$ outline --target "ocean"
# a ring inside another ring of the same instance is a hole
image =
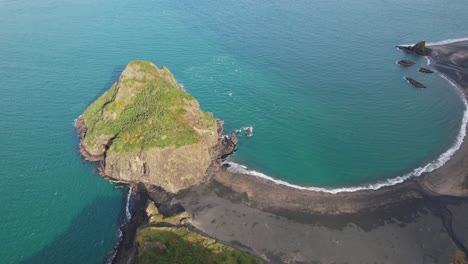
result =
[[[130,60],[144,59],[169,68],[178,80],[200,103],[202,108],[225,121],[226,133],[249,126],[253,127],[253,137],[240,136],[239,150],[230,160],[260,174],[300,186],[333,189],[352,188],[380,183],[392,183],[392,179],[413,172],[416,168],[439,162],[441,155],[462,140],[460,130],[466,107],[457,90],[437,74],[420,74],[417,68],[427,66],[427,59],[398,52],[394,46],[425,40],[432,42],[465,37],[468,30],[468,6],[464,0],[442,1],[403,1],[283,0],[189,1],[141,0],[137,1],[79,0],[0,0],[0,180],[0,230],[2,263],[101,263],[110,255],[118,235],[118,229],[125,216],[126,190],[99,178],[94,164],[83,161],[79,154],[74,121],[90,103],[111,86]],[[411,76],[429,87],[423,90],[415,89],[403,79]],[[395,63],[403,58],[413,60],[417,64],[405,69]]]

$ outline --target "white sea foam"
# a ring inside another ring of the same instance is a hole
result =
[[[308,187],[292,184],[282,180],[275,179],[260,172],[254,170],[250,170],[245,166],[229,161],[225,161],[224,163],[229,164],[228,171],[238,173],[246,174],[271,181],[277,184],[286,186],[302,190],[306,190],[336,194],[336,193],[347,192],[352,192],[364,190],[377,190],[383,187],[395,185],[401,183],[410,178],[420,176],[424,173],[431,172],[443,166],[454,154],[458,150],[462,144],[466,135],[466,129],[468,121],[468,103],[461,87],[460,87],[454,82],[445,76],[440,74],[442,78],[448,81],[451,85],[455,87],[461,98],[465,107],[465,110],[459,132],[452,146],[448,150],[441,154],[438,158],[424,166],[415,169],[409,173],[389,179],[375,183],[361,186],[336,188],[312,187]],[[436,43],[450,43],[460,41],[466,39],[459,39],[457,40],[450,40],[438,42]],[[428,66],[431,62],[428,58]]]
[[[449,44],[457,42],[466,41],[468,41],[468,37],[466,38],[450,39],[440,41],[432,42],[427,42],[426,45],[442,45]]]
[[[449,44],[457,42],[466,41],[468,41],[468,37],[466,38],[449,39],[445,40],[432,42],[426,42],[427,47],[428,46],[441,45]],[[413,43],[411,44],[401,44],[397,46],[412,46],[416,44],[417,43]]]
[[[119,227],[117,235],[117,240],[114,244],[112,251],[112,255],[107,258],[105,262],[107,264],[112,264],[117,254],[118,245],[119,245],[122,239],[123,235],[123,233]]]
[[[127,195],[125,211],[126,215],[126,223],[130,222],[132,216],[131,211],[131,200],[133,193],[133,187],[130,187]]]
[[[250,136],[253,136],[253,134],[254,129],[253,125],[251,125],[249,126],[243,127],[243,130],[246,131],[249,129],[250,129]]]
[[[77,120],[83,116],[81,115],[79,115],[76,119],[75,118],[73,123],[74,127],[77,127]]]
[[[112,255],[108,257],[106,261],[104,262],[107,264],[113,263],[115,257],[117,253],[117,250],[119,245],[122,241],[123,236],[122,227],[129,223],[132,217],[131,210],[131,205],[132,197],[134,193],[133,191],[133,187],[130,186],[130,187],[127,194],[125,208],[125,217],[124,221],[121,225],[117,232],[117,241],[114,243]]]

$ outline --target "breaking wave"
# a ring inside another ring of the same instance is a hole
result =
[[[453,43],[463,41],[468,41],[468,37],[466,38],[449,39],[445,40],[432,42],[426,42],[426,45],[430,46],[439,45],[444,45]],[[412,46],[416,44],[417,43],[413,43],[411,44],[401,44],[397,46]]]
[[[456,83],[445,76],[439,73],[441,77],[448,81],[451,85],[455,87],[460,96],[465,108],[459,132],[452,146],[448,150],[443,153],[436,159],[422,167],[419,167],[406,174],[374,183],[360,186],[335,188],[315,187],[307,187],[289,183],[285,181],[276,179],[257,171],[253,170],[249,170],[246,166],[229,161],[225,161],[224,163],[229,165],[228,170],[230,172],[246,174],[271,181],[277,184],[303,190],[322,192],[335,194],[345,192],[352,192],[366,190],[377,190],[383,187],[395,185],[401,183],[410,178],[420,176],[424,173],[431,172],[443,166],[454,154],[458,150],[462,144],[466,135],[466,128],[468,121],[468,103],[461,87],[459,87]],[[451,39],[438,42],[428,43],[428,45],[441,45],[466,40],[468,40],[468,38],[462,39]],[[428,65],[432,62],[428,59]]]
[[[112,264],[117,254],[118,247],[120,244],[122,240],[123,236],[122,227],[124,226],[131,221],[132,215],[132,200],[134,193],[133,188],[131,185],[130,187],[127,194],[125,208],[125,218],[123,222],[117,232],[117,239],[114,244],[112,251],[112,253],[108,256],[104,262],[107,264]]]
[[[131,218],[132,218],[131,205],[133,193],[133,187],[130,187],[127,196],[125,209],[126,219],[126,223],[130,222]]]

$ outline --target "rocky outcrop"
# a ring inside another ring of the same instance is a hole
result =
[[[234,135],[222,137],[222,122],[214,119],[212,115],[200,110],[198,102],[179,86],[167,68],[158,68],[150,62],[138,61],[129,63],[118,80],[112,87],[85,110],[76,123],[81,140],[80,145],[80,152],[87,160],[100,162],[99,173],[110,180],[127,183],[141,183],[159,186],[168,192],[175,193],[200,183],[204,179],[207,169],[213,161],[233,153],[237,146],[237,140]]]
[[[402,66],[407,67],[414,65],[415,63],[409,60],[401,60],[397,62],[398,64]]]
[[[247,127],[245,130],[245,135],[248,137],[252,136],[252,128],[251,127]]]
[[[422,73],[433,73],[433,71],[429,69],[425,68],[420,68],[418,71]]]
[[[218,159],[224,159],[235,152],[237,149],[238,140],[235,134],[233,133],[229,135],[223,135],[223,123],[221,120],[217,120],[218,132],[217,130],[218,136],[218,143],[213,149],[215,158]]]
[[[407,53],[420,55],[422,56],[426,56],[430,55],[432,51],[430,48],[426,47],[426,45],[425,41],[421,41],[412,46],[395,46],[399,49]]]
[[[422,89],[427,87],[421,83],[417,81],[412,78],[408,77],[405,77],[405,80],[416,88]]]

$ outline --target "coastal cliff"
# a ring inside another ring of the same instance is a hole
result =
[[[206,170],[214,160],[232,153],[236,148],[236,136],[222,137],[222,122],[214,118],[212,114],[201,110],[198,102],[178,84],[169,70],[165,67],[159,68],[147,61],[133,61],[128,64],[115,84],[87,108],[76,122],[81,139],[80,152],[88,161],[100,161],[99,171],[102,176],[114,181],[128,183],[141,183],[159,186],[165,190],[174,193],[198,184],[203,180]]]

